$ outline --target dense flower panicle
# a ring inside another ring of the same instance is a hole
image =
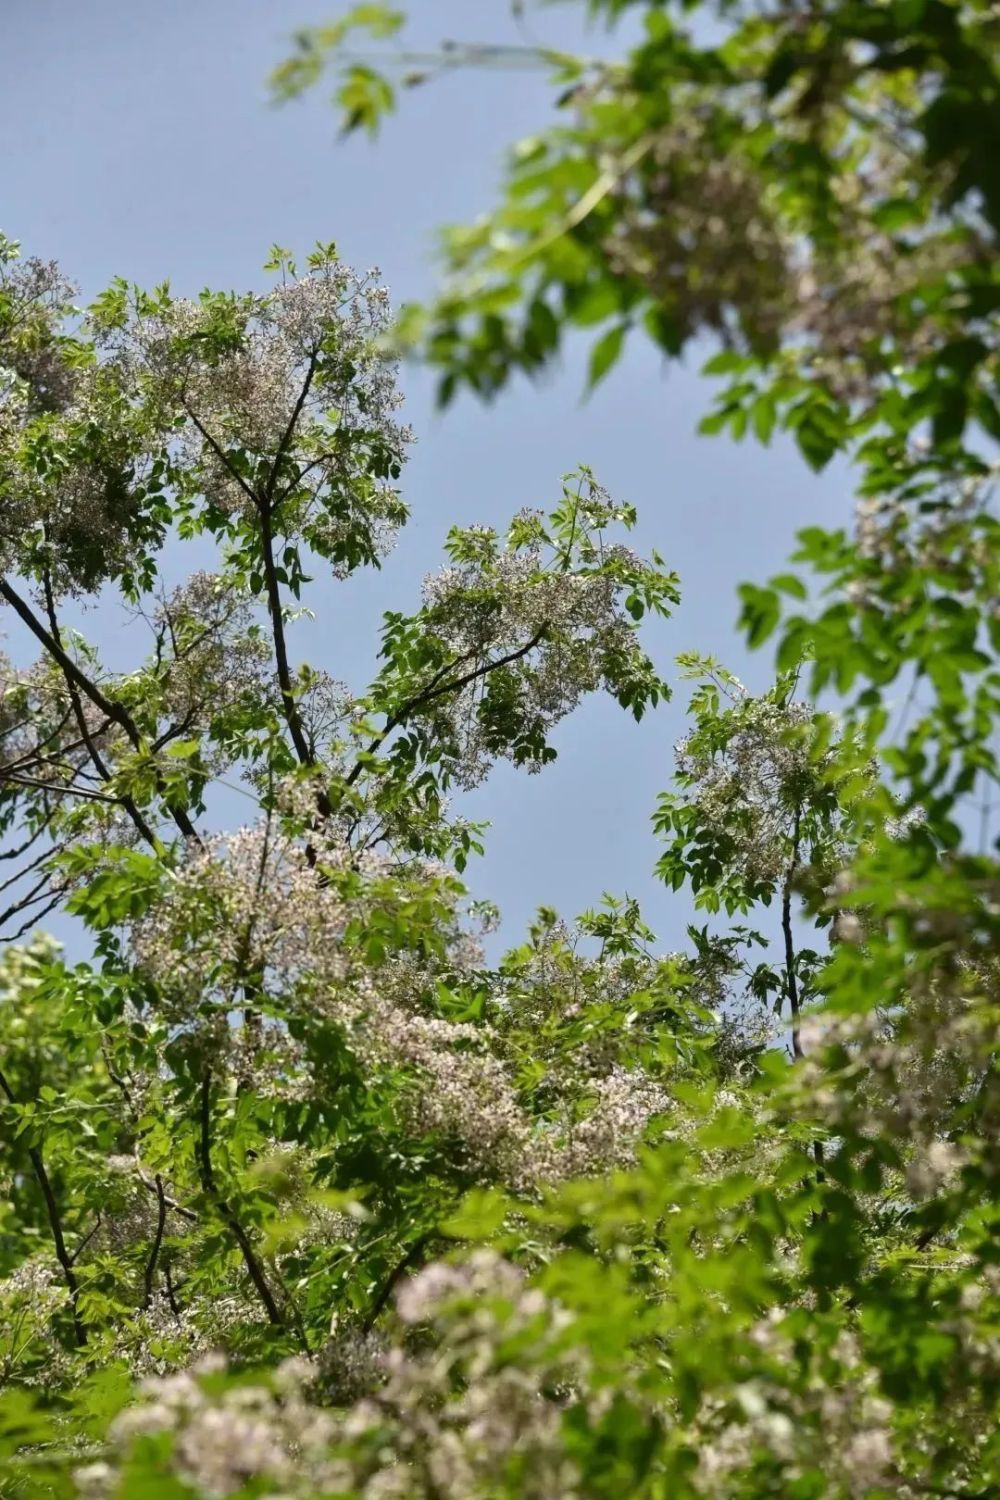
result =
[[[189,738],[209,730],[237,705],[245,704],[259,712],[261,704],[276,696],[271,690],[273,671],[270,650],[264,639],[250,599],[238,594],[224,576],[198,570],[160,602],[150,619],[157,646],[156,685],[161,695],[161,716],[180,726]]]
[[[694,789],[701,820],[728,833],[734,845],[734,863],[739,872],[759,882],[777,881],[785,872],[791,857],[790,840],[797,805],[801,805],[809,779],[816,774],[806,731],[814,715],[810,705],[799,702],[780,703],[768,698],[753,700],[740,683],[734,689],[736,708],[744,710],[722,753],[694,739],[681,740],[676,747],[677,771],[683,782]]]
[[[596,1054],[592,1076],[551,1074],[552,1107],[543,1121],[533,1117],[487,1025],[450,1021],[428,1013],[425,999],[435,982],[435,968],[399,956],[370,971],[346,940],[350,926],[368,907],[364,890],[346,899],[330,874],[350,870],[378,881],[391,868],[387,856],[368,854],[358,860],[345,846],[323,845],[321,881],[302,848],[268,824],[208,844],[181,867],[166,887],[163,900],[133,928],[131,942],[137,963],[156,983],[167,1015],[189,1026],[200,1016],[213,1049],[225,1048],[228,1068],[245,1082],[251,1078],[264,1097],[303,1098],[311,1092],[306,1055],[281,1027],[259,1020],[253,1028],[219,1028],[218,1017],[236,1004],[248,978],[259,990],[260,1000],[280,1011],[334,1022],[369,1078],[399,1076],[398,1118],[408,1131],[437,1137],[459,1147],[464,1170],[508,1183],[529,1195],[540,1185],[628,1164],[652,1119],[671,1108],[669,1094],[639,1069],[629,1070]],[[464,951],[474,936],[457,928],[442,955],[443,971],[454,976],[476,953]]]
[[[72,288],[53,263],[19,259],[16,248],[6,239],[0,245],[0,292],[3,296],[0,333],[0,565],[5,570],[28,556],[45,563],[54,592],[86,593],[128,565],[144,506],[143,492],[161,448],[161,434],[151,431],[118,372],[92,359],[75,334]]]
[[[49,1341],[49,1331],[52,1320],[65,1311],[68,1301],[67,1290],[59,1275],[58,1267],[41,1257],[22,1261],[10,1274],[0,1280],[0,1378],[5,1382],[11,1378],[28,1356],[44,1351]]]
[[[77,378],[56,333],[59,320],[72,310],[77,288],[67,279],[56,262],[34,257],[22,258],[15,244],[5,239],[0,244],[0,286],[4,300],[3,318],[0,327],[0,370],[3,375],[0,414],[6,411],[8,404],[18,405],[18,394],[22,403],[33,410],[59,410],[70,403]]]
[[[140,1401],[116,1418],[111,1437],[122,1455],[144,1434],[171,1434],[170,1471],[212,1500],[236,1493],[248,1480],[264,1480],[289,1496],[356,1494],[369,1500],[393,1496],[445,1500],[487,1500],[499,1473],[516,1466],[525,1500],[575,1500],[582,1494],[575,1466],[565,1453],[561,1435],[562,1407],[583,1395],[586,1362],[583,1355],[559,1353],[558,1338],[567,1326],[567,1313],[530,1284],[517,1268],[490,1251],[480,1251],[462,1265],[432,1264],[401,1289],[397,1308],[405,1329],[435,1325],[443,1342],[438,1352],[396,1345],[381,1351],[363,1336],[353,1354],[341,1340],[331,1357],[334,1379],[348,1367],[367,1387],[337,1409],[319,1407],[312,1392],[330,1376],[329,1361],[289,1360],[275,1370],[270,1386],[237,1386],[212,1397],[201,1380],[218,1369],[217,1360],[203,1360],[181,1373],[146,1380]],[[111,1495],[119,1473],[115,1462],[80,1469],[76,1479],[82,1495]],[[508,1340],[530,1340],[542,1364],[533,1374],[516,1369],[503,1355]]]
[[[624,578],[641,573],[643,565],[631,548],[613,542],[602,545],[599,566],[557,567],[538,544],[520,543],[501,550],[492,529],[470,527],[461,532],[462,551],[480,555],[427,577],[423,586],[423,614],[429,630],[466,681],[460,690],[434,699],[433,706],[421,711],[454,758],[453,779],[466,789],[480,783],[499,753],[523,759],[529,771],[539,771],[544,760],[535,755],[519,756],[527,737],[540,741],[589,694],[601,689],[617,694],[630,673],[640,678],[649,667],[624,608]],[[492,661],[499,668],[487,680],[476,671]],[[505,741],[508,721],[517,724],[513,744]]]
[[[884,224],[880,213],[904,200],[913,187],[913,148],[884,98],[863,101],[868,132],[859,156],[856,115],[845,113],[836,127],[828,119],[824,176],[827,206],[838,227],[834,236],[798,219],[799,198],[769,174],[754,145],[756,129],[741,126],[699,87],[678,86],[671,121],[646,137],[640,168],[623,176],[615,186],[616,212],[600,247],[612,274],[641,289],[654,308],[669,314],[672,336],[678,346],[707,331],[721,337],[726,345],[761,356],[773,355],[781,344],[799,344],[801,362],[839,400],[864,405],[874,400],[898,367],[911,367],[947,338],[948,315],[922,290],[974,271],[991,254],[990,230],[973,215],[965,216],[958,232],[914,214],[901,255],[899,236]],[[621,108],[632,85],[611,70],[577,91],[588,134],[604,107]],[[769,88],[765,99],[747,92],[740,108],[762,130],[773,105]],[[779,6],[775,14],[793,22],[805,23],[800,8]],[[594,168],[608,171],[611,153]]]
[[[364,533],[363,553],[372,561],[388,549],[406,512],[390,482],[402,462],[413,433],[395,419],[401,400],[393,368],[376,346],[390,319],[388,293],[375,269],[359,276],[333,257],[319,258],[304,277],[287,277],[264,296],[194,301],[159,297],[142,302],[133,321],[98,322],[96,333],[114,364],[143,385],[151,409],[182,421],[179,457],[189,486],[225,515],[250,517],[261,509],[282,505],[275,529],[293,528],[343,572],[353,566],[352,535]]]
[[[859,1348],[851,1335],[842,1333],[832,1354],[838,1377],[835,1385],[820,1368],[821,1355],[816,1351],[810,1377],[800,1387],[767,1377],[743,1379],[725,1396],[714,1396],[704,1404],[694,1438],[698,1454],[698,1493],[710,1500],[730,1496],[747,1477],[776,1466],[789,1482],[806,1471],[820,1470],[826,1477],[827,1493],[860,1500],[876,1487],[900,1488],[892,1430],[893,1405],[879,1394],[874,1373],[861,1361]],[[794,1343],[784,1327],[784,1310],[778,1309],[751,1330],[750,1339],[774,1370],[787,1371],[795,1358]]]
[[[775,344],[787,306],[789,251],[773,204],[769,203],[754,167],[735,152],[722,157],[703,109],[680,112],[677,123],[659,132],[650,152],[652,164],[641,200],[623,192],[615,228],[602,247],[614,272],[638,281],[657,303],[671,307],[679,321],[679,337],[685,339],[706,330],[764,349]]]
[[[348,968],[341,941],[351,913],[333,883],[321,886],[302,846],[289,841],[279,830],[266,824],[209,840],[184,863],[168,885],[164,900],[134,927],[131,940],[137,961],[178,1004],[195,1012],[202,995],[230,1003],[233,987],[260,974],[286,990],[307,978],[321,984],[342,980]],[[350,863],[350,851],[326,849],[323,857],[329,866],[343,868]]]
[[[889,1129],[897,1140],[910,1143],[915,1154],[907,1172],[908,1187],[918,1199],[931,1195],[956,1177],[966,1156],[960,1144],[940,1138],[951,1121],[960,1122],[964,1105],[977,1096],[989,1107],[993,1096],[992,1070],[997,1040],[996,1028],[970,1006],[966,983],[943,976],[902,1015],[865,1014],[817,1019],[813,1033],[818,1054],[806,1067],[807,1081],[816,1083],[816,1104],[834,1130],[848,1119],[870,1137]],[[831,1072],[825,1064],[827,1047],[845,1059]],[[982,1139],[975,1148],[989,1155],[993,1145]]]

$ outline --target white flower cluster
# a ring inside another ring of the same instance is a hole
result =
[[[269,644],[254,627],[254,611],[250,600],[240,594],[220,575],[198,570],[162,600],[150,620],[157,641],[156,662],[152,673],[159,698],[160,717],[176,726],[181,737],[199,739],[207,750],[209,731],[241,702],[258,709],[272,697],[273,666]],[[207,757],[212,768],[220,771],[230,758],[217,749]]]
[[[827,1477],[830,1493],[847,1500],[861,1500],[873,1489],[899,1485],[891,1427],[892,1405],[879,1394],[874,1372],[863,1364],[856,1340],[848,1331],[841,1333],[824,1369],[820,1352],[814,1350],[813,1367],[804,1383],[797,1377],[795,1345],[784,1328],[784,1311],[778,1309],[751,1329],[750,1340],[777,1371],[786,1368],[790,1378],[787,1385],[774,1376],[754,1376],[736,1383],[728,1393],[713,1395],[704,1404],[694,1439],[699,1454],[695,1480],[705,1500],[726,1500],[735,1493],[746,1493],[739,1484],[763,1458],[769,1466],[777,1464],[788,1485],[806,1471],[821,1470]]]
[[[50,1352],[49,1330],[52,1320],[67,1307],[68,1293],[64,1281],[56,1268],[40,1256],[24,1261],[0,1282],[0,1384],[8,1380],[16,1369],[39,1355],[48,1356]]]
[[[678,777],[687,789],[686,799],[697,807],[699,823],[713,831],[725,848],[727,865],[741,877],[753,883],[772,884],[785,876],[792,861],[796,812],[823,769],[815,764],[807,731],[814,714],[810,705],[795,701],[781,702],[769,694],[755,699],[740,684],[732,683],[734,705],[724,736],[696,732],[678,743],[675,752]]]
[[[123,1457],[138,1436],[171,1433],[170,1470],[208,1500],[221,1500],[254,1480],[290,1497],[353,1495],[371,1500],[488,1500],[500,1471],[517,1472],[524,1500],[576,1500],[580,1493],[575,1467],[566,1455],[561,1426],[563,1404],[573,1395],[581,1397],[586,1369],[582,1356],[557,1352],[558,1335],[565,1329],[568,1315],[525,1281],[518,1269],[489,1251],[480,1251],[463,1266],[431,1265],[401,1290],[397,1305],[404,1327],[435,1326],[438,1347],[422,1352],[397,1345],[381,1356],[366,1346],[350,1364],[371,1375],[370,1390],[346,1408],[321,1409],[307,1393],[322,1375],[322,1366],[298,1359],[278,1367],[270,1386],[239,1385],[210,1396],[201,1378],[220,1369],[220,1361],[208,1358],[184,1373],[145,1381],[140,1402],[117,1417],[110,1436]],[[113,1494],[120,1470],[106,1459],[76,1472],[79,1492],[95,1498]],[[514,1363],[503,1355],[508,1342],[515,1340],[523,1358]]]
[[[721,151],[719,139],[704,105],[690,99],[686,108],[678,98],[674,121],[660,132],[651,152],[652,170],[644,176],[642,195],[621,197],[613,228],[603,247],[613,273],[639,282],[657,304],[669,308],[683,340],[708,331],[768,348],[775,344],[787,309],[790,248],[759,173],[746,156]]]
[[[355,535],[364,535],[363,550],[371,558],[387,551],[406,512],[391,484],[413,435],[395,419],[402,399],[395,382],[395,369],[377,347],[390,319],[389,297],[376,268],[361,276],[331,257],[316,261],[305,277],[287,277],[266,295],[226,299],[160,299],[140,308],[127,324],[97,331],[111,359],[163,420],[183,418],[179,456],[189,489],[211,501],[223,514],[245,515],[281,501],[280,530],[298,534],[342,571],[350,571],[343,550]]]
[[[187,857],[169,883],[164,897],[131,931],[131,946],[137,962],[158,984],[166,1000],[178,1008],[178,1019],[189,1020],[203,997],[230,1006],[240,984],[260,979],[288,995],[307,981],[311,989],[329,987],[344,979],[349,968],[342,941],[346,925],[355,913],[333,883],[319,880],[303,848],[266,823],[208,839]],[[322,850],[326,868],[349,869],[353,857],[350,850],[328,846]],[[377,873],[384,867],[377,855],[362,856],[366,872]]]
[[[120,372],[105,364],[72,357],[73,289],[54,264],[32,259],[19,261],[7,241],[0,249],[0,295],[4,304],[0,325],[0,485],[5,499],[0,512],[0,569],[16,567],[26,550],[45,546],[53,592],[88,592],[131,560],[135,523],[142,509],[142,486],[161,447],[161,433],[151,432]]]
[[[198,1015],[236,1076],[254,1078],[262,1092],[300,1098],[312,1086],[300,1054],[281,1026],[234,1027],[222,1023],[233,1008],[244,1003],[241,987],[251,980],[271,1002],[337,1023],[370,1081],[382,1074],[397,1078],[402,1122],[418,1133],[440,1134],[461,1145],[465,1166],[531,1193],[542,1183],[626,1164],[652,1118],[670,1109],[669,1095],[641,1071],[605,1063],[583,1082],[584,1112],[568,1092],[553,1116],[538,1124],[526,1109],[490,1027],[428,1015],[423,1000],[434,979],[434,970],[403,956],[372,967],[345,946],[346,929],[381,898],[366,891],[365,877],[375,881],[393,868],[387,856],[356,853],[327,841],[320,850],[319,869],[349,871],[361,879],[350,898],[309,864],[304,849],[267,824],[215,839],[192,852],[167,885],[163,898],[131,931],[131,948],[139,965],[157,984],[165,1017],[189,1027]],[[468,958],[457,921],[453,888],[441,885],[446,967]],[[440,872],[428,863],[424,873],[429,882]]]
[[[871,128],[862,154],[853,130],[830,152],[828,185],[839,218],[836,237],[804,237],[777,184],[745,144],[754,131],[732,132],[731,123],[701,93],[677,94],[672,119],[651,144],[646,169],[620,185],[612,229],[602,245],[613,274],[639,284],[654,304],[668,309],[679,341],[708,332],[756,353],[771,352],[786,338],[804,344],[826,388],[846,402],[868,402],[879,392],[891,364],[909,368],[941,340],[940,312],[931,298],[923,305],[915,290],[960,274],[991,254],[987,234],[967,219],[960,232],[942,232],[939,224],[912,227],[902,256],[897,236],[872,220],[872,207],[904,197],[912,185],[912,153],[890,111]],[[595,96],[586,88],[580,92],[586,109]]]
[[[976,993],[994,997],[1000,980],[995,965],[960,965],[957,972],[914,976],[905,1008],[884,1015],[876,1011],[842,1015],[820,1012],[803,1017],[800,1033],[805,1059],[800,1073],[804,1100],[834,1133],[850,1130],[871,1138],[883,1136],[902,1144],[906,1155],[905,1188],[919,1202],[956,1187],[966,1166],[990,1155],[991,1140],[970,1133],[962,1111],[978,1097],[988,1110],[987,1083],[994,1065],[997,1029],[983,1006],[969,1002]]]
[[[515,756],[523,736],[543,737],[588,694],[602,687],[614,690],[617,677],[644,661],[633,629],[622,608],[622,589],[613,565],[640,567],[638,558],[625,546],[607,545],[601,557],[608,570],[564,571],[545,566],[541,550],[533,546],[497,550],[487,533],[481,560],[448,567],[424,580],[423,603],[427,626],[456,664],[456,678],[497,663],[502,665],[469,681],[460,691],[436,697],[429,708],[419,710],[433,725],[436,738],[452,748],[454,780],[465,788],[481,783],[496,755]],[[503,685],[502,727],[489,710],[498,683]],[[540,770],[539,760],[527,757],[528,770]]]

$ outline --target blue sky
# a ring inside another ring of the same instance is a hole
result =
[[[0,195],[0,227],[32,253],[58,258],[89,295],[118,273],[144,284],[169,278],[177,291],[263,285],[262,263],[273,241],[304,251],[315,241],[332,239],[355,266],[380,265],[397,304],[432,289],[434,230],[487,209],[496,188],[504,146],[546,123],[548,90],[539,76],[459,74],[411,94],[378,143],[337,141],[333,114],[321,94],[278,111],[268,104],[266,79],[294,26],[327,18],[337,5],[306,0],[6,0],[0,12],[0,115],[7,151]],[[674,619],[650,632],[648,645],[669,677],[674,654],[692,649],[717,655],[755,687],[767,682],[768,658],[746,656],[735,630],[737,582],[777,572],[802,525],[841,523],[850,511],[845,472],[813,476],[787,443],[767,450],[694,435],[711,388],[697,376],[697,360],[667,368],[653,349],[637,344],[590,402],[581,401],[587,349],[583,342],[570,345],[559,371],[539,386],[519,385],[486,410],[465,399],[441,416],[433,411],[432,380],[414,367],[402,371],[407,413],[419,437],[402,482],[414,518],[382,573],[344,586],[318,582],[311,602],[319,618],[296,637],[300,653],[358,688],[371,673],[380,611],[415,607],[422,574],[440,565],[442,540],[451,523],[501,523],[523,505],[545,506],[558,499],[560,475],[584,461],[614,494],[638,506],[640,548],[656,547],[681,575],[684,600]],[[498,901],[512,942],[541,901],[570,914],[596,902],[604,890],[637,895],[665,947],[679,947],[691,908],[651,879],[657,849],[648,824],[656,795],[670,780],[673,742],[683,730],[686,688],[679,683],[674,701],[638,726],[611,703],[590,702],[561,727],[558,763],[536,778],[503,768],[467,802],[470,815],[493,820],[487,857],[468,873],[476,893]],[[504,0],[413,0],[415,42],[514,38]],[[580,26],[578,6],[544,8],[533,28],[546,41],[593,51],[615,43]],[[95,613],[87,629],[113,653],[121,643]]]

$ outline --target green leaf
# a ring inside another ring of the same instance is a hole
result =
[[[170,758],[189,759],[197,755],[202,747],[198,739],[185,739],[172,742],[165,747],[164,753]]]
[[[593,346],[589,361],[587,387],[588,391],[593,390],[613,367],[620,357],[628,327],[626,323],[620,323],[609,329]]]

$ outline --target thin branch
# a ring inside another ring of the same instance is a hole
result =
[[[71,1263],[75,1265],[83,1251],[100,1230],[102,1223],[102,1217],[99,1211],[93,1227],[80,1243],[72,1254]]]
[[[269,511],[273,511],[275,490],[281,464],[289,448],[306,402],[317,370],[319,350],[315,349],[311,354],[302,386],[285,430],[279,442],[264,491],[264,503]]]
[[[45,832],[48,824],[43,824],[21,844],[9,850],[0,852],[0,860],[6,860],[15,859],[32,847]]]
[[[41,1150],[35,1146],[28,1146],[27,1153],[43,1198],[51,1232],[56,1256],[62,1270],[70,1300],[75,1342],[78,1348],[86,1347],[87,1333],[78,1309],[79,1283],[73,1268],[73,1258],[67,1250],[60,1211],[51,1184]],[[17,1099],[4,1073],[0,1069],[0,1089],[11,1105],[17,1106]]]
[[[280,586],[274,557],[271,518],[268,510],[260,509],[262,557],[278,680],[284,716],[297,757],[304,767],[311,767],[315,760],[306,737],[301,717],[295,700],[285,634]],[[321,793],[319,798],[321,814],[328,816],[331,810],[325,794]]]
[[[165,1192],[161,1175],[157,1172],[152,1180],[146,1177],[137,1162],[137,1174],[139,1182],[150,1192],[162,1198],[168,1209],[172,1212],[192,1223],[198,1223],[198,1215]]]
[[[29,862],[14,874],[0,883],[0,892],[6,890],[21,880],[44,861],[50,859],[67,847],[70,840],[66,839],[44,849],[42,853]]]
[[[793,1056],[797,1060],[803,1057],[800,1035],[800,1002],[795,964],[795,951],[792,927],[791,902],[793,883],[799,866],[800,852],[801,809],[796,807],[794,824],[792,857],[785,879],[782,898],[782,926],[785,954],[785,986],[792,1019],[792,1044]]]
[[[34,913],[31,917],[26,919],[18,929],[12,933],[2,935],[2,940],[7,943],[15,943],[30,929],[39,923],[59,904],[66,889],[65,886],[59,889],[45,907]]]
[[[0,577],[0,594],[15,611],[30,631],[59,665],[65,674],[107,717],[121,726],[137,748],[140,742],[138,731],[130,716],[123,706],[106,697],[100,688],[86,676],[61,645],[37,618],[29,606],[12,587],[7,579]]]
[[[244,492],[256,509],[258,505],[258,498],[255,492],[231,461],[223,448],[203,424],[185,399],[184,406],[185,410],[200,434],[230,475]]]
[[[155,1180],[158,1207],[156,1228],[154,1238],[144,1272],[144,1293],[142,1306],[145,1310],[151,1305],[157,1266],[163,1242],[167,1213],[167,1206],[161,1180],[158,1173]]]
[[[138,1180],[148,1191],[157,1195],[163,1194],[164,1201],[169,1209],[191,1222],[197,1222],[198,1216],[165,1193],[160,1172],[154,1173],[154,1180],[150,1181],[143,1173],[141,1163],[136,1152],[136,1168]],[[117,1072],[112,1063],[105,1040],[101,1039],[101,1051],[109,1078],[119,1090],[125,1102],[126,1108],[134,1124],[138,1123],[138,1114],[129,1085],[123,1076]]]
[[[440,669],[425,687],[390,716],[381,732],[370,741],[366,752],[369,756],[375,754],[391,733],[405,722],[413,712],[442,696],[455,692],[498,669],[529,654],[543,639],[548,628],[546,621],[528,642],[497,659],[486,663],[450,681],[441,683],[443,673],[452,669],[471,654],[467,652],[444,669]],[[346,778],[346,786],[354,785],[365,764],[359,761]]]
[[[40,880],[36,882],[26,894],[20,897],[4,910],[0,915],[0,927],[11,918],[19,915],[30,907],[47,900],[51,892],[50,879],[50,874],[46,871]],[[66,888],[64,883],[59,889],[60,894]]]
[[[373,1300],[362,1325],[362,1330],[365,1334],[371,1331],[388,1302],[394,1290],[405,1273],[419,1260],[428,1244],[433,1238],[433,1232],[426,1232],[411,1245],[383,1282]]]
[[[0,782],[30,788],[39,789],[55,795],[67,795],[114,805],[123,805],[123,798],[97,792],[86,788],[60,785],[22,776],[11,776],[4,770],[0,770]]]
[[[91,734],[76,683],[63,667],[64,675],[79,730],[92,762],[103,781],[110,782],[111,774],[97,747],[96,738]],[[51,633],[56,642],[61,646],[62,640],[49,571],[46,566],[43,578],[47,614]],[[141,836],[155,849],[156,845],[155,835],[132,798],[126,796],[121,802]],[[98,733],[103,733],[106,724]]]
[[[215,1204],[222,1218],[237,1244],[251,1279],[272,1325],[280,1327],[284,1326],[284,1320],[248,1237],[237,1216],[221,1194],[215,1179],[211,1156],[211,1068],[206,1068],[202,1080],[200,1095],[200,1129],[198,1145],[198,1161],[199,1173],[205,1193]]]
[[[196,716],[199,705],[192,705],[188,710],[183,719],[177,723],[172,724],[160,735],[152,741],[151,748],[154,752],[158,751],[173,740],[177,738],[188,730]]]
[[[54,728],[48,733],[24,755],[14,760],[9,760],[4,763],[8,769],[17,769],[20,765],[30,764],[47,758],[42,754],[44,747],[56,741],[71,717],[68,709]],[[72,744],[63,747],[64,753],[76,747]]]
[[[108,698],[96,683],[88,678],[5,578],[0,578],[0,596],[8,602],[31,632],[41,643],[49,654],[62,668],[65,675],[110,719],[121,726],[135,749],[142,749],[142,739],[137,726],[126,708],[120,703]],[[167,810],[183,835],[196,843],[201,843],[196,829],[185,811],[171,806],[164,798]],[[157,776],[157,788],[162,797],[165,788],[161,777]]]

